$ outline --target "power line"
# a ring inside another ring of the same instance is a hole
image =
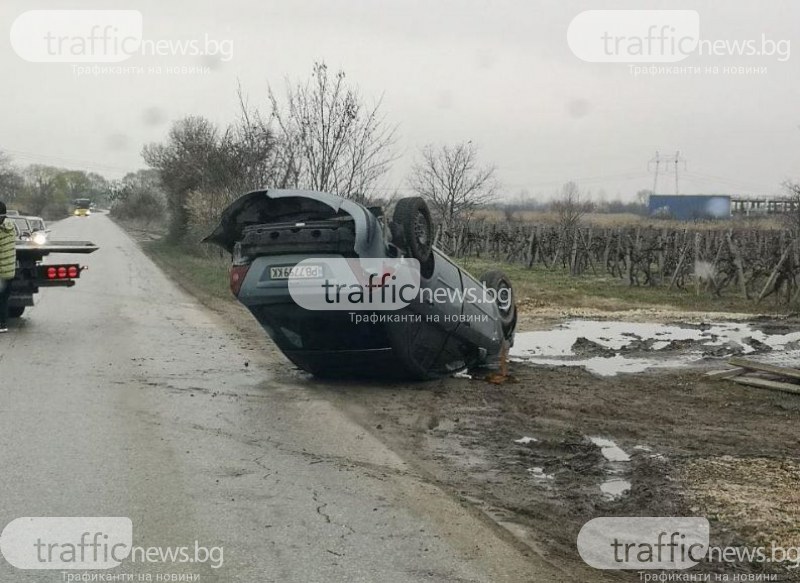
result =
[[[593,183],[608,180],[624,180],[639,179],[647,176],[647,173],[640,170],[634,170],[622,173],[601,175],[583,177],[571,178],[535,183],[502,183],[503,189],[522,188],[535,188],[558,187],[571,180],[579,184]],[[404,186],[395,186],[378,189],[387,192],[409,192],[414,190],[410,187]]]
[[[654,168],[653,194],[657,194],[657,187],[660,168],[662,163],[667,164],[673,164],[674,168],[675,186],[675,195],[679,194],[679,167],[682,163],[685,171],[686,167],[686,160],[678,149],[672,157],[662,157],[658,151],[656,151],[655,156],[648,161],[648,172],[653,166]]]
[[[58,164],[64,164],[81,167],[88,170],[93,169],[117,172],[131,172],[136,170],[133,168],[125,168],[117,166],[95,163],[84,160],[55,155],[41,154],[19,150],[6,148],[0,148],[0,151],[10,154],[16,158],[22,158],[36,162]]]
[[[693,177],[696,179],[703,179],[707,181],[713,181],[725,183],[738,188],[742,188],[746,190],[763,191],[769,191],[771,188],[765,188],[764,185],[759,185],[746,181],[718,176],[695,172],[686,172],[687,176]]]

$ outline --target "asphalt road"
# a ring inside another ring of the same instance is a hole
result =
[[[133,521],[135,546],[221,546],[225,563],[215,570],[207,563],[125,563],[108,573],[197,574],[200,581],[360,582],[465,581],[556,581],[561,579],[547,564],[530,562],[501,531],[430,483],[344,414],[300,385],[281,384],[247,352],[230,328],[177,287],[141,252],[136,243],[106,216],[96,215],[86,219],[70,218],[54,226],[52,239],[91,239],[102,248],[91,256],[52,256],[48,261],[73,260],[89,266],[75,288],[43,290],[36,305],[0,339],[0,460],[0,526],[22,516],[129,516]],[[0,581],[63,581],[61,571],[21,571],[0,560]]]

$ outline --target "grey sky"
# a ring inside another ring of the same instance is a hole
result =
[[[375,0],[210,1],[164,2],[135,0],[131,2],[70,2],[70,8],[137,9],[144,15],[144,38],[209,38],[234,40],[234,57],[205,75],[127,74],[76,77],[71,64],[26,62],[15,54],[5,34],[0,53],[4,84],[0,85],[0,146],[21,163],[36,162],[93,169],[113,178],[143,165],[139,154],[142,144],[163,138],[171,120],[195,113],[225,124],[237,115],[236,86],[240,81],[253,104],[264,103],[267,83],[281,87],[284,77],[307,77],[315,60],[325,60],[332,68],[342,67],[368,98],[383,96],[388,119],[399,124],[398,161],[385,187],[404,187],[404,178],[415,152],[424,144],[470,140],[479,145],[484,161],[497,164],[507,197],[525,190],[548,198],[563,181],[575,179],[582,188],[630,199],[637,190],[653,187],[646,163],[657,149],[667,156],[679,149],[688,161],[686,173],[681,165],[681,192],[774,193],[785,178],[800,178],[800,74],[799,3],[788,0],[776,2],[602,2]],[[771,57],[689,56],[680,66],[767,66],[765,75],[632,76],[626,64],[586,63],[574,56],[567,45],[566,30],[574,15],[591,8],[691,8],[700,12],[701,38],[726,39],[790,39],[797,54],[784,63]],[[64,8],[58,2],[3,1],[0,20],[7,31],[18,14],[34,8]],[[209,62],[195,57],[134,56],[122,65],[194,65]],[[659,192],[675,190],[671,173],[659,180]]]

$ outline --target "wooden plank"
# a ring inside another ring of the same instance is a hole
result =
[[[787,246],[778,263],[773,270],[757,299],[757,303],[759,302],[773,291],[773,287],[776,283],[778,274],[780,270],[787,258],[791,249],[791,246]]]
[[[762,371],[781,376],[800,379],[800,370],[795,368],[783,367],[765,363],[758,362],[739,357],[733,357],[728,360],[728,363],[734,366],[754,370]]]
[[[772,390],[796,394],[800,394],[800,385],[775,381],[767,379],[755,377],[739,376],[730,380],[739,384]]]
[[[732,368],[707,372],[705,376],[709,378],[725,378],[734,377],[745,373],[749,369],[739,367]]]

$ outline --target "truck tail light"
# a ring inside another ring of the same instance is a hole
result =
[[[40,267],[45,280],[66,280],[79,278],[81,270],[80,266],[76,264],[70,264],[66,265],[45,265]]]
[[[230,289],[234,296],[238,297],[242,285],[250,267],[250,263],[246,264],[232,265],[230,272]]]

